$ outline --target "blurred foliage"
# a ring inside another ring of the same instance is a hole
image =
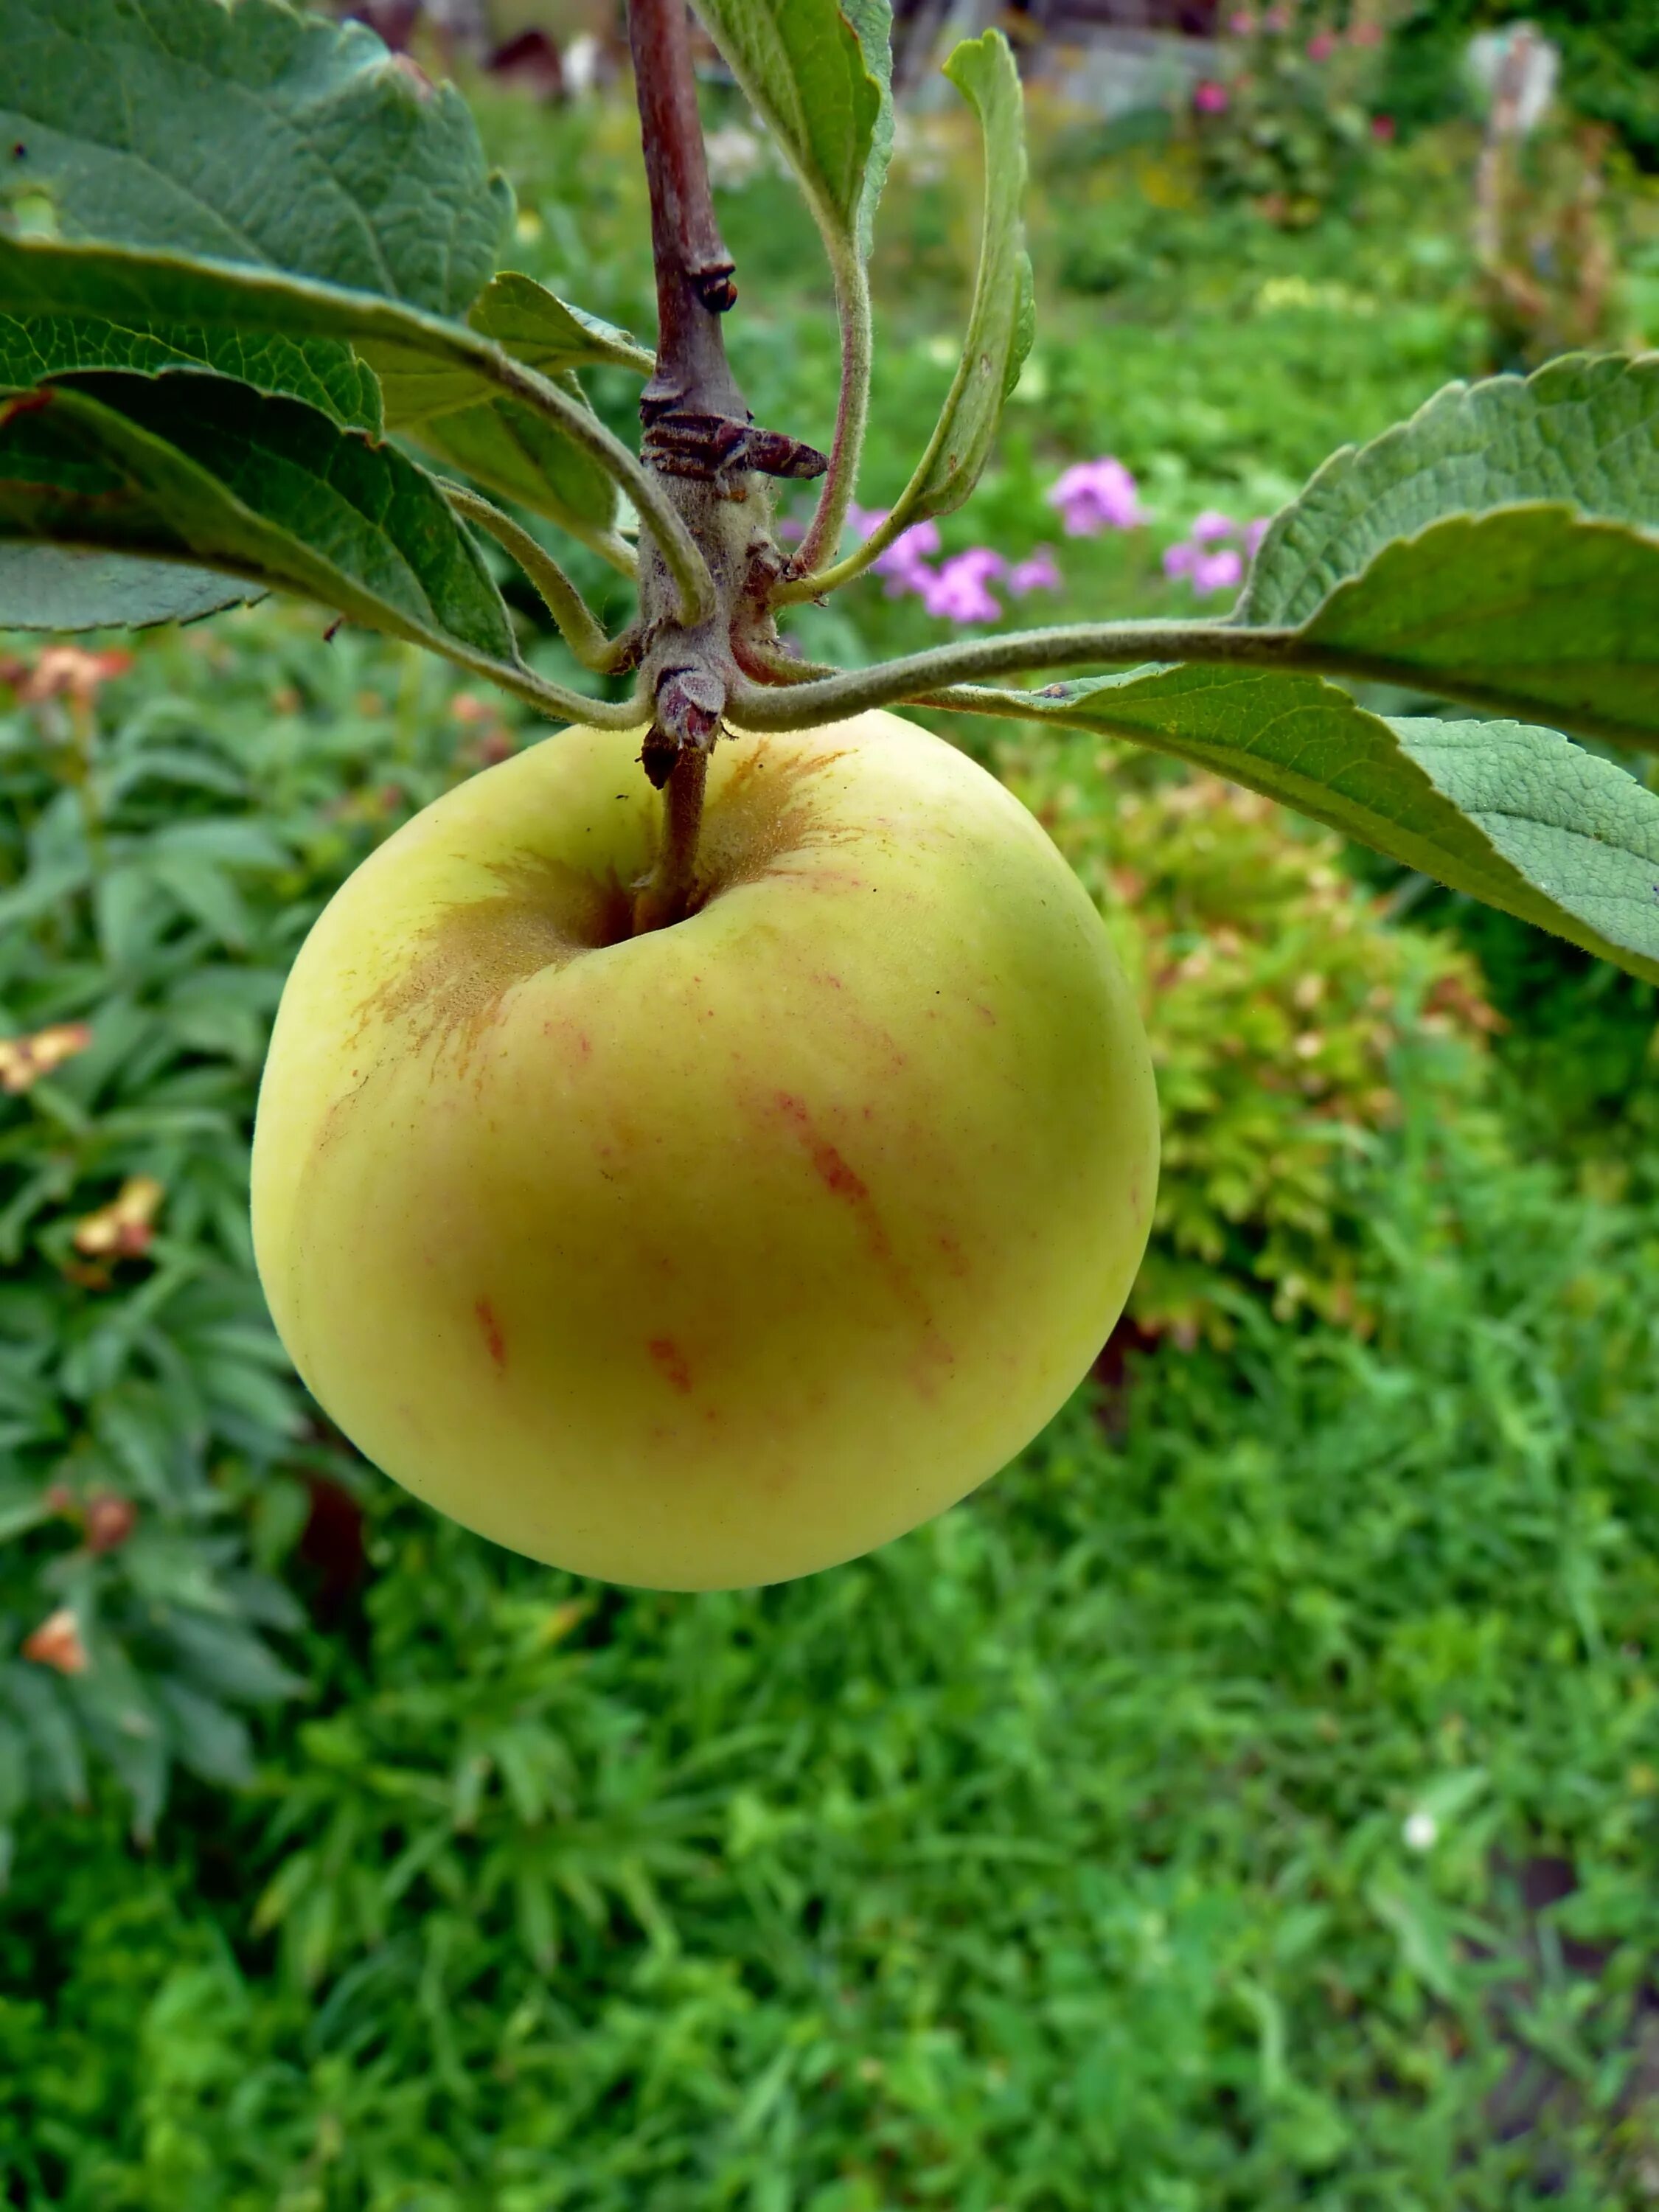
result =
[[[249,1128],[265,1041],[289,959],[327,895],[380,834],[510,738],[498,708],[460,696],[417,653],[343,635],[325,646],[322,617],[259,611],[110,654],[54,646],[12,657],[0,676],[0,1870],[10,1852],[12,1825],[30,1799],[85,1802],[89,1761],[107,1762],[126,1788],[138,1833],[152,1829],[176,1763],[216,1784],[246,1782],[253,1771],[246,1714],[299,1686],[276,1646],[301,1618],[275,1570],[307,1519],[307,1477],[337,1474],[345,1455],[321,1437],[268,1322],[252,1270],[246,1195]]]
[[[1148,999],[1167,1119],[1166,1188],[1126,1384],[1085,1391],[1012,1471],[939,1522],[835,1573],[764,1592],[672,1598],[591,1586],[493,1551],[365,1474],[286,1375],[252,1281],[244,1207],[247,1135],[265,1029],[288,959],[333,884],[408,812],[531,735],[517,708],[469,693],[419,654],[266,607],[139,642],[130,661],[18,650],[0,697],[0,1814],[16,1848],[0,1922],[0,2202],[46,2212],[884,2212],[908,2203],[1002,2212],[1498,2212],[1637,2203],[1659,2166],[1649,2034],[1659,1724],[1655,1680],[1659,1146],[1652,993],[1416,880],[1358,872],[1330,840],[1218,786],[1076,743],[938,717],[1036,804],[1105,908]],[[1344,438],[1369,435],[1486,357],[1469,256],[1468,132],[1378,154],[1354,199],[1298,233],[1208,199],[1193,146],[1105,143],[1097,125],[1038,106],[1032,228],[1043,313],[994,476],[946,537],[1021,556],[1059,529],[1043,494],[1067,461],[1115,451],[1142,479],[1153,526],[1059,544],[1066,580],[1043,618],[1189,608],[1158,556],[1202,505],[1264,513]],[[947,385],[974,244],[969,136],[946,115],[903,131],[878,257],[879,367],[864,500],[894,495]],[[636,330],[652,325],[634,118],[614,102],[540,111],[490,94],[481,105],[521,194],[514,261]],[[811,228],[715,89],[722,210],[744,289],[728,337],[759,419],[823,441],[834,410],[836,345]],[[854,660],[936,641],[939,625],[871,580],[800,622],[803,641]],[[628,590],[576,549],[559,549],[617,627]],[[582,680],[512,586],[537,665]],[[637,390],[599,376],[595,402],[627,432]]]
[[[1469,38],[1478,31],[1518,21],[1532,22],[1563,52],[1563,92],[1571,106],[1586,119],[1611,126],[1644,171],[1659,170],[1659,6],[1655,0],[1414,0],[1390,44],[1382,99],[1406,128],[1416,128],[1467,111],[1472,98],[1463,60]]]
[[[1365,184],[1379,132],[1392,135],[1393,121],[1382,112],[1379,96],[1385,41],[1386,9],[1370,5],[1343,10],[1291,0],[1291,3],[1229,11],[1231,54],[1217,78],[1198,86],[1192,117],[1206,185],[1218,198],[1244,198],[1271,221],[1288,228],[1305,228],[1327,212],[1352,205]]]
[[[1152,1249],[1132,1294],[1130,1314],[1143,1329],[1191,1343],[1200,1328],[1231,1337],[1233,1281],[1255,1279],[1270,1286],[1274,1316],[1286,1321],[1304,1311],[1363,1329],[1371,1322],[1357,1293],[1370,1197],[1345,1167],[1398,1109],[1389,1067],[1401,1030],[1479,1042],[1499,1024],[1472,958],[1445,939],[1390,927],[1382,905],[1343,870],[1340,840],[1308,832],[1266,800],[1206,775],[1172,774],[1134,748],[1032,729],[997,753],[998,770],[1040,817],[1104,913],[1137,988],[1157,1066],[1164,1158]],[[1478,1111],[1483,1087],[1478,1054],[1466,1048],[1436,1063],[1444,1113]]]

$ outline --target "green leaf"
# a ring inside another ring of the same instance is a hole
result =
[[[648,376],[654,365],[653,356],[624,331],[562,301],[531,276],[514,271],[501,271],[493,277],[469,313],[468,320],[475,331],[498,342],[509,354],[550,375],[589,365],[611,365]]]
[[[392,428],[411,427],[430,450],[585,537],[611,530],[617,507],[613,477],[592,448],[614,444],[593,416],[570,369],[571,360],[649,367],[625,336],[566,307],[527,278],[511,276],[488,289],[479,307],[483,319],[526,347],[526,366],[550,378],[592,438],[569,437],[544,416],[500,393],[501,373],[510,357],[494,335],[463,324],[440,320],[370,295],[343,291],[270,271],[210,264],[108,247],[0,241],[0,306],[27,323],[27,337],[15,346],[20,370],[43,318],[83,334],[58,339],[57,369],[67,368],[76,348],[95,356],[112,322],[161,334],[139,352],[135,367],[161,367],[163,346],[181,356],[189,346],[232,368],[246,356],[255,373],[241,379],[264,391],[307,384],[289,396],[307,398],[338,350],[374,391]],[[341,421],[368,408],[339,380],[328,410]],[[383,381],[377,386],[362,363],[369,362]]]
[[[1453,517],[1382,550],[1362,575],[1339,586],[1295,635],[1327,664],[1528,717],[1544,716],[1620,744],[1659,745],[1659,537],[1612,522],[1583,520],[1565,506],[1512,507],[1480,518]]]
[[[50,201],[59,237],[115,242],[217,261],[253,264],[400,301],[437,316],[461,316],[491,275],[513,204],[507,184],[488,172],[474,122],[453,87],[433,88],[360,25],[337,26],[268,0],[0,0],[0,50],[6,57],[0,131],[9,149],[5,194]]]
[[[618,505],[614,481],[585,451],[559,434],[543,417],[506,400],[463,409],[420,423],[413,434],[428,452],[492,491],[518,501],[579,535],[589,537],[614,530]]]
[[[1571,356],[1522,379],[1512,374],[1445,388],[1410,418],[1361,448],[1344,448],[1325,463],[1295,501],[1276,516],[1264,538],[1234,621],[1245,627],[1297,627],[1310,620],[1339,585],[1360,574],[1388,544],[1419,535],[1442,520],[1545,501],[1567,506],[1586,517],[1649,527],[1659,526],[1659,355],[1634,357]]]
[[[218,565],[261,585],[298,592],[389,634],[501,662],[515,659],[510,623],[476,547],[431,480],[412,462],[290,399],[264,398],[238,384],[202,377],[108,376],[46,387],[0,427],[0,533]]]
[[[1000,31],[958,46],[945,70],[976,110],[984,141],[985,195],[979,267],[962,356],[928,449],[887,520],[884,537],[915,521],[952,511],[965,502],[989,458],[1005,400],[1016,384],[1034,333],[1033,285],[1020,212],[1026,173],[1021,88],[1012,52]]]
[[[1144,743],[1262,793],[1460,890],[1543,927],[1648,980],[1659,981],[1659,797],[1620,768],[1550,730],[1516,724],[1383,718],[1358,707],[1347,693],[1318,678],[1191,666],[1141,671],[1051,687],[1039,693],[980,693],[1030,720],[1079,726]]]
[[[124,370],[152,374],[172,369],[206,370],[248,384],[261,392],[296,397],[347,426],[378,433],[383,426],[380,395],[375,379],[342,339],[296,338],[221,320],[192,324],[158,318],[146,295],[153,289],[131,257],[113,252],[28,246],[0,235],[0,388],[23,392],[52,377],[78,372]],[[210,279],[203,289],[211,307],[220,289]]]
[[[1322,661],[1529,717],[1544,715],[1621,742],[1655,744],[1659,738],[1659,360],[1578,356],[1556,362],[1525,380],[1510,375],[1444,390],[1411,419],[1363,448],[1338,453],[1270,526],[1230,627],[1292,630]]]
[[[884,0],[860,0],[844,10],[835,0],[696,0],[697,11],[755,111],[765,123],[794,170],[833,258],[849,243],[868,256],[870,226],[892,142],[889,6]]]
[[[265,595],[261,589],[240,580],[179,562],[148,561],[121,556],[0,538],[0,628],[58,631],[119,628],[140,629],[171,621],[189,622],[232,605],[253,602]]]

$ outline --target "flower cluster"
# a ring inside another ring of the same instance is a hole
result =
[[[1062,579],[1049,548],[1041,546],[1025,561],[1011,562],[990,547],[974,547],[932,565],[943,550],[938,525],[929,519],[902,532],[871,564],[874,573],[883,577],[887,596],[920,595],[930,616],[963,624],[995,622],[1001,617],[1005,609],[988,587],[999,580],[1008,594],[1019,598],[1033,591],[1058,589]],[[886,520],[887,511],[851,508],[848,525],[860,541],[866,539]]]
[[[1139,506],[1138,487],[1129,470],[1115,457],[1108,456],[1077,465],[1066,471],[1047,495],[1049,503],[1059,509],[1066,536],[1093,536],[1108,528],[1127,529],[1137,526],[1148,520]]]
[[[1267,518],[1258,518],[1243,524],[1217,510],[1205,509],[1194,519],[1187,538],[1169,546],[1163,556],[1164,573],[1172,580],[1185,575],[1200,596],[1237,588],[1242,581],[1248,560],[1253,556],[1267,526]]]

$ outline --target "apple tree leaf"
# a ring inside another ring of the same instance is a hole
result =
[[[53,377],[82,372],[197,370],[228,376],[264,392],[299,398],[343,426],[379,432],[383,425],[379,383],[343,339],[291,337],[272,319],[267,329],[219,318],[194,322],[155,314],[125,255],[27,246],[0,235],[0,390],[23,391]]]
[[[1577,356],[1560,358],[1525,379],[1511,374],[1445,387],[1408,419],[1360,448],[1344,447],[1324,464],[1294,501],[1274,518],[1263,539],[1234,621],[1252,627],[1297,627],[1310,619],[1336,587],[1362,574],[1389,544],[1418,536],[1443,520],[1543,501],[1559,504],[1589,519],[1659,528],[1659,356]]]
[[[1515,723],[1383,718],[1317,676],[1190,665],[1140,670],[1022,692],[963,689],[952,702],[1039,722],[1055,721],[1136,740],[1256,790],[1455,889],[1539,926],[1647,980],[1659,981],[1659,797],[1620,767],[1552,730]]]
[[[1231,627],[1292,631],[1285,658],[1384,678],[1529,718],[1541,716],[1623,743],[1659,744],[1659,356],[1632,359],[1569,357],[1523,379],[1510,375],[1443,391],[1411,419],[1363,448],[1337,453],[1269,526]]]
[[[697,11],[755,111],[765,123],[794,171],[834,260],[850,245],[867,258],[874,206],[884,179],[893,135],[890,85],[890,7],[888,0],[696,0]]]
[[[495,494],[519,502],[577,535],[588,539],[615,531],[618,506],[615,482],[585,451],[557,433],[544,418],[510,401],[498,400],[445,413],[415,425],[411,434],[431,455]]]
[[[498,470],[482,480],[587,535],[611,528],[617,504],[611,471],[594,457],[593,446],[612,444],[569,374],[568,357],[583,337],[590,361],[644,362],[623,334],[580,316],[526,279],[514,277],[501,294],[489,286],[479,307],[538,355],[532,368],[562,360],[555,380],[587,439],[566,437],[549,419],[499,395],[498,362],[506,356],[493,334],[423,314],[390,301],[271,271],[105,246],[0,240],[0,313],[23,327],[8,342],[9,322],[0,319],[0,382],[10,357],[21,374],[38,355],[42,378],[76,365],[155,368],[174,365],[217,366],[258,388],[319,404],[343,422],[374,413],[383,393],[388,428],[410,427],[447,461],[471,469],[460,448],[487,450],[513,459],[510,481]],[[362,362],[381,371],[378,386]]]
[[[131,556],[0,538],[0,628],[61,632],[111,628],[141,629],[167,622],[186,622],[264,597],[262,588],[231,576],[173,561],[149,561]]]
[[[1000,31],[958,45],[945,71],[975,109],[984,141],[985,185],[982,229],[976,283],[960,361],[928,448],[882,528],[885,541],[915,521],[953,511],[969,497],[989,457],[1006,398],[1017,382],[1035,333],[1032,276],[1020,212],[1026,173],[1021,88],[1011,48]]]
[[[516,662],[511,623],[476,545],[430,478],[407,457],[289,398],[264,397],[241,385],[208,377],[106,374],[48,385],[14,404],[0,420],[0,537],[40,538],[77,550],[219,568],[256,586],[306,595],[365,624],[477,664]]]
[[[0,132],[9,149],[3,197],[49,204],[58,237],[128,245],[210,261],[252,264],[392,299],[437,317],[461,317],[492,275],[512,208],[510,188],[489,171],[472,118],[453,87],[434,87],[360,24],[339,25],[268,0],[0,0]]]

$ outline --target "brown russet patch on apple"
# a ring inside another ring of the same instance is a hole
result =
[[[653,1364],[672,1389],[681,1395],[689,1395],[693,1388],[691,1374],[684,1352],[673,1338],[664,1335],[647,1340],[646,1349]]]
[[[473,1311],[482,1333],[492,1362],[498,1371],[504,1371],[507,1362],[507,1345],[501,1325],[490,1301],[482,1297],[475,1302]]]
[[[417,1048],[455,1042],[465,1058],[495,1017],[511,987],[548,968],[562,967],[583,952],[623,941],[631,931],[631,900],[613,876],[599,879],[567,863],[527,857],[492,868],[501,890],[451,907],[434,918],[416,939],[409,963],[362,1002],[359,1024],[404,1022],[416,1029]]]
[[[815,814],[809,788],[811,781],[848,757],[843,750],[808,758],[782,757],[769,748],[757,747],[740,761],[706,812],[701,833],[698,872],[703,901],[723,891],[763,879],[785,855],[823,845],[856,840],[862,833],[855,824],[825,822]]]

